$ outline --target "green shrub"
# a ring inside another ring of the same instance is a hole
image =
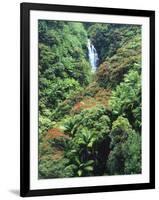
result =
[[[68,160],[67,159],[63,159],[56,161],[54,161],[50,159],[44,159],[46,160],[41,160],[39,163],[39,178],[59,178],[70,177],[74,174],[73,173],[71,168],[66,168],[66,166],[68,162]]]
[[[111,150],[108,159],[107,165],[109,173],[114,175],[117,174],[136,174],[141,172],[141,142],[140,135],[134,131],[129,123],[128,119],[124,118],[125,117],[119,116],[116,121],[114,121],[110,135],[111,141],[110,146]]]
[[[138,72],[136,71],[131,70],[126,76],[125,74],[124,82],[120,83],[112,93],[112,95],[110,99],[110,105],[112,109],[112,112],[116,115],[122,115],[128,118],[132,125],[135,130],[140,131],[141,127],[141,78]]]

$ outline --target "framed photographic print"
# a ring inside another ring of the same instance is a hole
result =
[[[22,3],[21,8],[21,187],[20,192],[21,196],[28,196],[62,194],[113,191],[147,189],[155,188],[155,11],[139,10],[61,5]]]

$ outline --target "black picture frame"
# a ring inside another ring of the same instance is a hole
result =
[[[33,196],[48,195],[73,194],[78,193],[91,193],[98,192],[117,191],[132,190],[147,189],[151,189],[155,188],[155,11],[143,10],[120,9],[114,8],[88,7],[77,6],[63,5],[59,5],[27,3],[21,3],[20,8],[21,14],[20,18],[21,22],[21,63],[20,61],[21,69],[21,78],[20,87],[21,99],[20,128],[21,135],[20,148],[20,195],[23,197]],[[31,71],[29,62],[30,62],[30,10],[45,11],[50,11],[71,12],[84,13],[103,14],[123,16],[129,16],[148,17],[150,20],[150,35],[149,39],[150,43],[150,72],[149,76],[150,80],[150,127],[149,133],[150,139],[149,143],[150,145],[150,178],[149,183],[124,184],[120,185],[109,185],[95,186],[81,187],[50,189],[43,189],[31,190],[30,187],[30,73]]]

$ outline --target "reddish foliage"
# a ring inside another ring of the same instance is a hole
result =
[[[110,97],[111,93],[111,91],[107,89],[102,89],[104,88],[100,89],[96,94],[95,97],[96,101],[103,105],[104,106],[106,106],[107,108],[108,104],[108,101]]]
[[[95,102],[93,98],[88,98],[84,100],[84,104],[83,108],[88,109],[93,107],[96,106],[97,103]]]
[[[79,102],[75,104],[72,110],[75,111],[80,111],[82,107],[84,104],[84,102]]]
[[[54,160],[58,160],[62,158],[64,154],[64,151],[62,150],[57,149],[55,150],[54,148],[54,151],[52,155],[52,159]]]
[[[112,92],[108,89],[100,88],[100,86],[94,95],[94,97],[87,97],[83,98],[83,100],[79,102],[74,105],[71,111],[71,113],[79,113],[81,110],[86,109],[91,109],[93,107],[97,106],[98,104],[102,105],[106,107],[108,107],[108,101],[110,97],[111,93]]]
[[[83,99],[83,101],[76,103],[72,109],[71,112],[76,113],[77,113],[83,109],[89,109],[97,105],[96,104],[96,103],[93,98],[87,98]]]
[[[48,129],[47,136],[46,135],[47,139],[51,139],[55,138],[62,137],[68,138],[68,136],[63,133],[60,128],[53,128],[49,130]]]

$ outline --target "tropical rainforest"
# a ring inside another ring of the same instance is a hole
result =
[[[76,22],[45,20],[39,20],[38,23],[39,75],[39,128],[38,173],[39,179],[54,178],[76,177],[103,176],[133,174],[140,174],[142,170],[141,165],[141,25],[115,24],[98,23],[86,22]],[[96,70],[92,70],[92,66],[90,60],[88,45],[89,40],[96,54]]]

